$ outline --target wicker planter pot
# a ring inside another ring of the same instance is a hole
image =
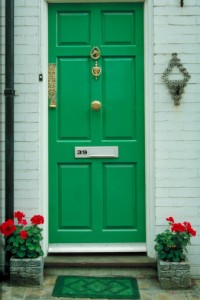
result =
[[[44,262],[43,257],[40,257],[32,259],[25,258],[27,259],[23,259],[11,258],[10,263],[10,279],[12,283],[22,284],[39,285],[42,283],[43,279],[43,270]]]
[[[158,277],[160,284],[163,289],[183,289],[191,287],[190,265],[188,261],[182,262],[176,263],[178,262],[166,262],[158,259],[157,261]]]

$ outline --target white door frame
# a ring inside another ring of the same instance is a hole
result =
[[[153,59],[153,1],[149,0],[133,0],[121,1],[112,0],[108,1],[104,0],[40,0],[40,15],[39,13],[40,27],[40,70],[43,75],[43,81],[40,85],[39,89],[40,107],[39,109],[40,113],[40,127],[40,170],[39,174],[40,190],[40,209],[45,217],[44,239],[43,244],[46,254],[49,247],[48,242],[48,105],[47,101],[48,97],[48,3],[87,3],[100,2],[104,3],[109,2],[144,2],[144,51],[145,55],[144,60],[145,71],[144,69],[145,79],[145,161],[146,183],[146,244],[135,245],[135,251],[143,251],[147,250],[147,254],[151,257],[154,257],[154,250],[153,243],[155,235],[155,220],[154,181],[154,97],[153,88],[154,84]],[[117,247],[115,251],[120,251],[120,245],[116,245]],[[102,247],[103,251],[109,251],[108,248]],[[95,251],[95,247],[91,245],[91,251]],[[65,253],[66,251],[65,247],[61,247]],[[71,245],[71,249],[73,252],[73,245]],[[124,247],[121,251],[125,251]]]

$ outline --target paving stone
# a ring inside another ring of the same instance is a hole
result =
[[[45,277],[42,286],[29,286],[25,287],[14,286],[7,282],[3,282],[0,290],[1,294],[0,300],[55,300],[59,299],[62,300],[63,298],[56,297],[52,297],[52,292],[57,276],[63,273],[76,275],[88,275],[95,274],[99,276],[100,274],[110,276],[110,272],[115,275],[122,276],[129,276],[133,273],[132,269],[121,269],[121,274],[119,269],[114,270],[113,268],[100,268],[95,269],[85,268],[71,268],[66,270],[64,269],[56,269],[46,272],[45,273]],[[193,280],[192,285],[190,289],[176,290],[162,290],[157,279],[153,277],[154,278],[138,278],[138,284],[140,292],[141,300],[200,300],[200,280]],[[79,299],[65,298],[67,300],[77,300]],[[142,275],[140,270],[141,277]]]

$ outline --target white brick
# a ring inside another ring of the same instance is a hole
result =
[[[18,36],[23,35],[32,36],[33,38],[37,38],[38,34],[38,27],[36,26],[30,26],[32,27],[26,26],[16,26],[15,29],[15,34],[16,36],[20,35]]]
[[[26,114],[24,119],[26,123],[27,122],[38,123],[39,119],[39,114],[37,113],[29,113],[31,114]]]
[[[38,74],[34,75],[32,74],[28,74],[26,75],[25,76],[25,83],[33,83],[31,84],[36,83],[34,84],[38,83]]]
[[[25,0],[25,5],[29,7],[29,8],[34,7],[39,5],[39,1],[41,0],[32,0],[30,4],[30,0]]]
[[[169,32],[173,35],[181,34],[185,37],[190,34],[195,35],[195,34],[198,35],[199,31],[199,26],[193,26],[187,25],[189,26],[184,26],[184,33],[183,30],[183,26],[179,25],[172,25],[174,26],[166,25],[159,25],[161,26],[156,26],[154,29],[155,34],[159,33],[168,34],[169,34]],[[171,53],[172,52],[167,52],[167,54]],[[182,52],[183,51],[179,52],[182,53]]]
[[[38,132],[32,133],[34,132],[30,133],[26,133],[25,136],[25,142],[30,142],[35,141],[33,142],[39,141],[39,137]],[[38,159],[39,161],[39,156]]]
[[[177,19],[177,16],[169,16],[168,19],[168,24],[171,25],[180,25],[184,26],[189,25],[195,25],[197,24],[197,20],[196,17],[192,16],[179,16]],[[183,29],[183,34],[184,32],[184,27]]]
[[[14,21],[15,29],[18,25],[19,26],[25,25],[25,18],[23,17],[16,17],[15,15]]]
[[[31,25],[35,26],[38,25],[39,19],[38,17],[34,16],[32,17],[25,17],[24,20],[24,24],[27,25]]]
[[[17,6],[24,7],[25,5],[25,0],[18,0],[15,2],[15,6]]]
[[[26,7],[22,6],[20,7],[15,9],[15,16],[19,17],[22,16],[26,17],[28,16],[32,16],[34,17],[38,15],[38,7],[33,7],[35,6],[30,7]]]
[[[20,190],[22,189],[26,191],[27,190],[34,190],[38,189],[38,180],[16,180],[15,188],[16,190]]]
[[[33,43],[31,44],[33,45],[16,45],[15,49],[16,53],[17,54],[22,53],[22,50],[24,54],[34,54],[38,53],[38,45],[36,45],[37,40]]]
[[[25,177],[27,180],[34,179],[38,179],[39,177],[39,171],[35,170],[31,171],[30,170],[26,170],[24,171]]]
[[[167,207],[172,206],[173,208],[176,204],[176,207],[183,207],[185,204],[185,199],[182,198],[178,199],[180,198],[176,198],[176,202],[175,203],[174,198],[163,198],[159,197],[161,198],[158,197],[156,202],[158,207]]]
[[[154,19],[154,24],[157,25],[166,24],[164,25],[168,24],[168,17],[166,16],[155,16]]]
[[[161,0],[163,1],[158,0],[154,0],[154,4],[155,8],[157,6],[167,6],[168,4],[168,0]]]
[[[33,152],[37,150],[38,148],[38,147],[37,143],[31,142],[16,142],[15,145],[15,151],[33,151]]]

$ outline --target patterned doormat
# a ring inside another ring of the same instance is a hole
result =
[[[94,277],[72,276],[59,276],[56,281],[53,291],[52,296],[57,297],[85,298],[93,298],[122,299],[140,299],[140,296],[136,279],[131,277]]]

